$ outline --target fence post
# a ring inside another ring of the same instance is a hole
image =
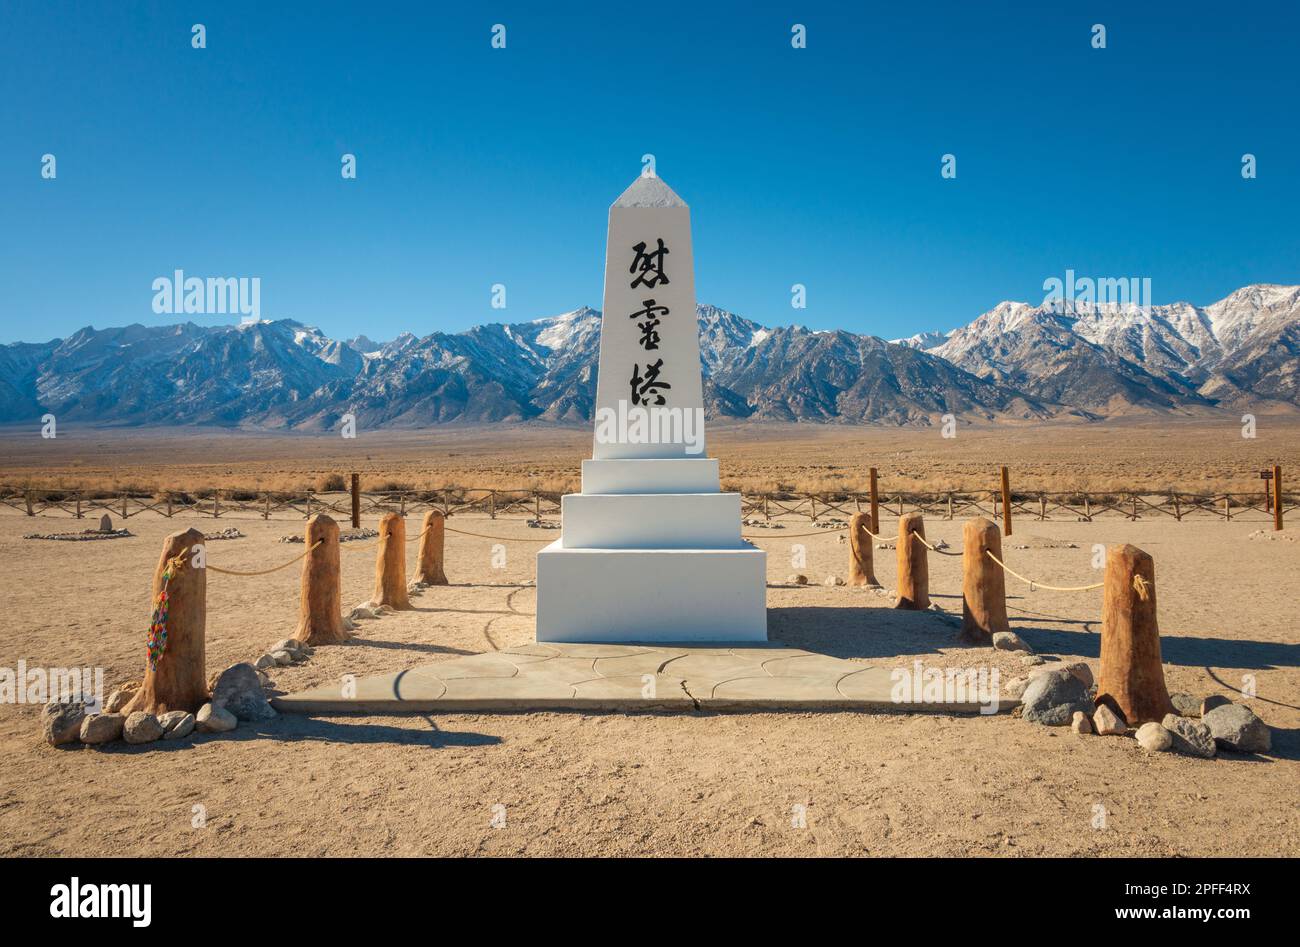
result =
[[[307,520],[304,538],[309,551],[303,562],[300,586],[300,611],[298,627],[292,637],[310,646],[340,644],[350,639],[342,621],[339,528],[335,519],[321,512]]]
[[[214,497],[213,516],[214,519],[219,518],[220,514],[219,499],[219,491],[214,490],[213,499]]]
[[[374,595],[371,600],[372,606],[387,605],[396,610],[409,610],[413,608],[409,600],[405,572],[405,522],[401,515],[389,512],[380,519]]]
[[[353,529],[360,529],[360,504],[359,473],[352,473],[350,479],[351,505],[351,524]]]
[[[31,490],[26,490],[25,495],[26,515],[31,516],[35,515],[33,507],[33,494]]]
[[[1121,715],[1130,727],[1150,721],[1160,722],[1173,709],[1164,678],[1157,620],[1153,557],[1135,546],[1125,544],[1108,548],[1104,581],[1099,675],[1096,704],[1104,703]]]
[[[269,520],[271,500],[269,492],[264,492],[264,509],[263,516],[264,520]]]
[[[951,521],[954,517],[954,504],[953,495],[950,491],[947,495],[947,519]]]
[[[431,510],[425,513],[419,550],[416,580],[429,585],[449,585],[444,570],[445,517],[441,511]]]
[[[122,498],[122,516],[123,520],[128,519],[128,497],[124,494]]]
[[[966,521],[963,528],[963,619],[959,640],[967,643],[990,645],[994,633],[1009,630],[1005,594],[1005,576],[1001,567],[987,556],[989,552],[1002,559],[1001,535],[996,523],[981,517]]]
[[[1040,521],[1044,521],[1046,519],[1047,509],[1047,500],[1045,494],[1040,494],[1040,513],[1039,517]]]
[[[911,512],[899,518],[899,532],[897,545],[898,583],[898,599],[895,607],[900,609],[919,610],[929,609],[930,604],[928,593],[928,560],[926,547],[911,536],[913,532],[924,537],[923,515],[919,512]]]
[[[208,686],[205,669],[206,591],[206,569],[194,567],[192,549],[204,542],[203,533],[196,528],[170,534],[164,539],[161,554],[153,576],[151,601],[156,603],[163,584],[163,575],[172,559],[184,553],[190,553],[174,570],[166,585],[168,600],[165,649],[153,668],[146,658],[143,684],[121,712],[125,714],[140,711],[157,714],[175,710],[195,712],[208,700]]]
[[[871,467],[869,472],[870,505],[871,527],[873,533],[879,534],[880,530],[879,521],[879,510],[878,481],[877,468]]]
[[[868,514],[856,511],[851,518],[849,534],[849,549],[850,559],[848,585],[853,586],[879,586],[873,570],[873,538],[865,529],[868,525]]]
[[[1005,536],[1012,536],[1012,528],[1011,495],[1009,481],[1009,472],[1007,466],[1002,466],[1000,470],[1003,524],[1003,532]]]
[[[79,519],[83,518],[81,506],[82,503],[81,492],[77,491],[75,495],[76,503],[76,518]]]
[[[816,510],[816,500],[815,495],[810,495],[809,497],[810,501],[810,521],[814,523],[816,522],[817,515]]]
[[[1272,469],[1273,475],[1273,499],[1274,525],[1275,531],[1281,531],[1284,527],[1282,481],[1282,473],[1280,465],[1274,465]]]

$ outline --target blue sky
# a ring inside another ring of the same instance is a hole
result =
[[[895,5],[788,3],[507,4],[69,3],[5,0],[0,18],[0,341],[46,339],[81,327],[178,321],[152,312],[152,281],[181,267],[188,275],[260,277],[263,318],[295,317],[337,336],[455,331],[486,321],[522,321],[601,301],[606,208],[654,153],[659,173],[693,207],[698,298],[766,323],[839,327],[890,337],[961,324],[1005,298],[1038,301],[1049,276],[1151,277],[1154,301],[1208,303],[1249,282],[1300,282],[1300,71],[1295,66],[1296,4],[938,3]],[[790,308],[791,284],[807,285],[807,309]],[[357,155],[357,180],[341,179],[342,154]],[[1257,155],[1258,179],[1242,180],[1242,154]],[[492,284],[507,286],[507,310],[490,308]],[[191,48],[191,24],[207,26],[207,49]],[[791,24],[807,26],[807,49],[791,48]],[[41,155],[56,155],[57,179],[41,179]],[[1106,24],[1107,49],[1091,48],[1092,24]],[[956,155],[957,178],[940,177],[942,154]],[[492,24],[506,25],[506,49],[491,49]]]

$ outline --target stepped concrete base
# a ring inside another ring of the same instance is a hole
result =
[[[748,543],[728,549],[569,549],[559,539],[542,550],[537,557],[537,612],[536,635],[538,642],[677,642],[728,641],[761,642],[767,639],[766,610],[766,555]]]
[[[406,671],[359,679],[349,697],[338,683],[271,700],[278,711],[304,714],[564,711],[689,712],[698,710],[728,712],[813,711],[882,711],[963,714],[1010,710],[1018,701],[1006,700],[984,707],[975,702],[914,704],[893,701],[892,667],[879,667],[781,646],[626,645],[541,643],[444,661]]]
[[[654,458],[650,459],[590,459],[582,461],[582,494],[717,493],[720,488],[719,467],[717,459],[703,458]]]
[[[741,537],[741,499],[738,493],[715,493],[689,494],[570,494],[562,497],[562,548],[570,549],[650,550],[654,549],[691,550],[743,549]]]

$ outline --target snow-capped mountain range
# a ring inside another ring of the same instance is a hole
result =
[[[1089,419],[1139,411],[1300,407],[1300,286],[1253,285],[1205,308],[1182,303],[1139,311],[1120,307],[1001,304],[960,329],[892,341],[841,331],[813,331],[799,326],[767,327],[713,306],[698,308],[707,410],[714,417],[827,422],[935,423],[948,412],[966,420],[1011,420],[1069,415]],[[601,315],[586,307],[524,323],[480,325],[462,333],[403,334],[383,344],[362,336],[341,342],[290,319],[240,325],[84,328],[66,339],[0,346],[0,423],[37,423],[46,412],[65,422],[135,425],[181,424],[276,429],[329,429],[349,412],[365,427],[510,420],[586,421],[592,414]]]

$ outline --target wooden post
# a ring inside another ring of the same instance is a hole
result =
[[[360,513],[360,504],[359,473],[352,473],[350,479],[351,503],[351,524],[353,529],[359,529],[361,524]]]
[[[1005,593],[1005,576],[1002,568],[987,556],[989,552],[1002,559],[1001,535],[996,523],[981,517],[967,521],[963,528],[963,620],[959,640],[972,644],[991,645],[993,633],[1009,630]]]
[[[1100,667],[1096,704],[1105,703],[1133,727],[1152,721],[1160,722],[1173,709],[1164,678],[1159,638],[1153,561],[1150,555],[1135,546],[1125,544],[1108,548],[1104,583],[1100,653]]]
[[[951,521],[954,517],[954,502],[953,495],[950,491],[947,495],[947,519]]]
[[[271,500],[269,491],[264,494],[264,513],[263,511],[264,520],[269,520]]]
[[[871,531],[876,534],[880,534],[879,517],[879,505],[877,468],[872,467],[869,471],[869,476]]]
[[[1005,536],[1012,536],[1011,497],[1008,468],[1003,465],[1000,469],[1003,524],[1003,531]]]
[[[849,550],[850,556],[848,585],[853,586],[879,586],[873,570],[873,538],[867,531],[869,515],[862,512],[855,512],[851,518],[849,533]]]
[[[173,500],[172,495],[169,491],[166,496],[166,514],[167,518],[171,518],[173,514],[172,506]]]
[[[213,518],[219,518],[220,514],[219,499],[219,491],[214,490],[213,499],[214,499],[213,514]]]
[[[1039,504],[1040,508],[1039,517],[1040,521],[1044,521],[1046,519],[1047,511],[1047,502],[1045,494],[1040,494],[1040,502]]]
[[[31,490],[26,490],[25,495],[26,515],[31,516],[35,515],[33,507],[33,494]]]
[[[1230,497],[1226,494],[1224,498],[1225,521],[1230,522],[1231,518]]]
[[[176,710],[195,712],[210,698],[205,670],[206,568],[194,568],[195,547],[204,544],[202,531],[192,528],[166,536],[152,582],[151,605],[156,604],[162,585],[162,577],[169,561],[184,552],[188,554],[168,581],[167,637],[164,652],[152,670],[146,657],[143,684],[121,712],[128,715],[136,711],[158,714]]]
[[[416,580],[429,585],[449,585],[444,572],[444,556],[445,518],[441,511],[431,510],[425,514],[419,550]]]
[[[76,518],[79,519],[83,518],[82,509],[82,500],[80,491],[77,491],[76,496]]]
[[[307,520],[305,538],[309,552],[304,560],[301,575],[299,624],[292,638],[311,646],[341,644],[347,642],[350,637],[343,624],[342,616],[339,527],[328,514],[320,513]]]
[[[912,512],[900,517],[897,547],[898,582],[898,599],[895,607],[900,609],[921,610],[929,609],[930,603],[928,592],[928,549],[912,536],[914,532],[923,537],[924,533],[923,515],[919,512]]]
[[[397,610],[413,610],[408,595],[405,571],[405,523],[403,517],[395,513],[387,513],[380,519],[375,588],[371,601],[372,606],[388,605]]]
[[[128,519],[128,498],[125,494],[122,499],[122,516],[123,520]]]
[[[1281,465],[1274,465],[1272,469],[1273,473],[1273,506],[1275,531],[1284,530],[1282,479]]]
[[[815,524],[817,515],[816,512],[816,499],[815,495],[810,495],[810,520]]]

